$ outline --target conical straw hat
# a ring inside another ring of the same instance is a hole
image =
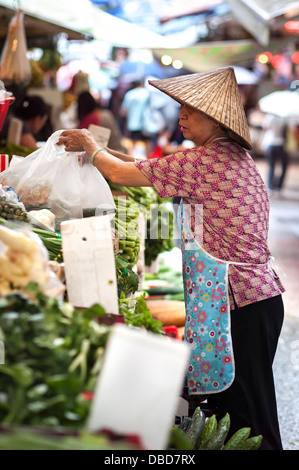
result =
[[[158,89],[171,97],[180,103],[186,104],[205,114],[225,127],[230,137],[236,141],[245,148],[252,149],[251,140],[247,120],[241,98],[233,67],[225,67],[210,72],[189,74],[161,80],[150,80],[149,83]]]

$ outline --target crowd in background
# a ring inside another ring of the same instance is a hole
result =
[[[178,150],[194,146],[193,142],[185,141],[178,126],[178,104],[166,96],[161,97],[148,82],[148,78],[144,77],[130,80],[123,80],[121,75],[115,82],[108,95],[94,90],[90,85],[90,76],[80,70],[73,77],[71,85],[64,95],[64,104],[59,116],[60,124],[53,122],[51,106],[38,96],[20,96],[11,108],[4,127],[0,135],[0,143],[4,143],[8,136],[11,119],[16,118],[22,122],[22,129],[19,144],[27,148],[34,149],[46,141],[57,127],[64,129],[77,128],[88,128],[91,124],[104,127],[110,130],[110,135],[108,146],[112,149],[133,154],[137,158],[159,158]],[[258,94],[256,86],[239,86],[247,118],[253,132],[253,158],[261,156],[267,160],[269,169],[267,183],[269,194],[275,191],[279,191],[283,188],[289,162],[289,153],[287,149],[288,130],[289,123],[277,117],[261,113],[258,106]],[[258,129],[260,141],[257,146],[255,136]],[[259,116],[258,125],[252,116]]]

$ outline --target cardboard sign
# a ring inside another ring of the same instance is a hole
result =
[[[69,302],[75,307],[82,307],[87,308],[96,303],[101,304],[105,309],[107,314],[118,314],[118,301],[115,259],[110,221],[111,217],[108,215],[70,220],[61,223],[61,232],[66,281]]]

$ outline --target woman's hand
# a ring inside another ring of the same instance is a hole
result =
[[[71,152],[80,152],[85,151],[90,155],[97,147],[96,141],[95,141],[91,132],[86,129],[74,129],[70,130],[66,130],[62,132],[56,145],[64,145],[66,151]]]

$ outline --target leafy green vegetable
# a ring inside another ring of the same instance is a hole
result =
[[[92,434],[85,432],[76,432],[63,428],[52,429],[29,426],[5,426],[0,432],[0,450],[92,450],[140,450],[140,445],[136,436],[126,436],[110,435],[106,433]]]
[[[89,402],[82,398],[82,392],[93,391],[100,369],[104,348],[110,332],[110,327],[97,323],[96,318],[106,313],[100,305],[95,305],[88,309],[81,311],[72,308],[69,304],[49,297],[37,291],[36,286],[30,285],[31,290],[35,295],[34,300],[25,294],[17,293],[0,298],[0,338],[5,344],[5,364],[0,366],[0,423],[77,426],[85,422],[89,409]]]
[[[153,261],[155,261],[160,253],[171,250],[175,246],[172,240],[173,232],[173,212],[169,208],[168,203],[171,202],[171,198],[165,199],[161,198],[155,188],[151,187],[134,187],[118,186],[109,182],[111,190],[120,191],[126,193],[129,197],[127,200],[129,204],[133,202],[137,205],[139,205],[139,210],[143,210],[145,214],[147,227],[147,231],[145,243],[145,265],[150,266]],[[114,200],[120,199],[115,197]]]
[[[35,148],[26,148],[20,145],[15,144],[11,142],[1,142],[0,145],[1,146],[0,151],[1,154],[8,154],[10,158],[10,161],[14,154],[15,155],[25,157],[27,156],[36,150]]]
[[[62,241],[61,236],[59,233],[48,230],[41,229],[36,227],[32,227],[32,231],[38,235],[47,249],[49,255],[49,259],[59,262],[63,262]]]
[[[126,297],[130,294],[134,293],[138,290],[139,280],[138,275],[133,271],[131,266],[121,254],[117,253],[115,256],[116,271],[118,287],[118,295],[119,297],[122,291]]]
[[[165,334],[162,322],[159,321],[153,318],[151,313],[144,299],[145,293],[142,294],[134,299],[126,299],[123,292],[120,297],[119,306],[119,313],[124,316],[125,324],[136,327],[145,327],[149,331],[159,334]]]

